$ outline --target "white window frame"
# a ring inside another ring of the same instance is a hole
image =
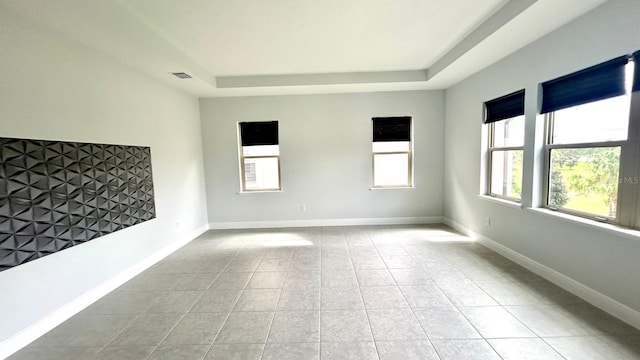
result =
[[[240,127],[240,122],[237,123],[237,128],[239,152],[239,162],[241,182],[241,193],[268,192],[277,192],[282,191],[281,169],[280,154],[280,145],[278,144],[274,146],[278,146],[278,155],[265,155],[255,156],[251,155],[245,156],[243,151],[242,138]],[[278,188],[267,188],[251,189],[247,189],[246,182],[246,178],[245,159],[268,159],[270,158],[276,159],[277,163],[278,184]]]
[[[410,125],[409,147],[407,151],[381,152],[376,152],[372,150],[372,184],[371,189],[394,189],[413,188],[414,184],[413,157],[413,138],[414,134],[413,123],[413,117],[409,117]],[[375,173],[375,162],[376,156],[383,155],[399,155],[401,154],[406,154],[408,161],[408,171],[407,178],[408,182],[407,184],[387,185],[376,185]],[[374,141],[373,140],[373,130],[372,135],[371,143],[373,148]],[[372,125],[373,127],[373,120]]]
[[[493,122],[489,124],[488,135],[489,136],[488,143],[487,173],[486,184],[486,194],[489,196],[519,203],[521,202],[521,198],[514,197],[501,194],[493,193],[491,188],[493,171],[492,167],[493,161],[493,156],[494,152],[522,151],[524,155],[524,137],[522,146],[495,146],[495,124],[503,121],[507,121],[522,116],[524,122],[524,114],[519,116],[505,119]],[[524,169],[521,168],[521,177],[523,176]],[[511,174],[504,174],[505,179],[507,175],[511,177]],[[523,163],[523,168],[524,168],[524,161]],[[521,178],[521,184],[523,182]]]
[[[545,113],[544,169],[542,199],[543,207],[555,211],[571,215],[630,228],[640,228],[640,92],[631,92],[627,140],[559,144],[553,144],[553,130],[554,112]],[[572,209],[554,206],[549,204],[549,192],[551,169],[551,150],[560,149],[596,148],[597,147],[620,147],[620,162],[616,213],[615,217],[604,216]],[[634,71],[640,71],[640,66],[636,66]]]

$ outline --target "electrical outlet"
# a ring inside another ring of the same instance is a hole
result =
[[[426,207],[426,203],[423,199],[423,201],[420,201],[420,207],[422,208]]]
[[[491,226],[491,218],[489,217],[485,217],[485,225],[487,226]]]
[[[302,212],[306,212],[306,205],[301,205],[300,207],[300,211]]]

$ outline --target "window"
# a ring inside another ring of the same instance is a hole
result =
[[[522,188],[522,179],[524,135],[524,89],[496,99],[485,102],[485,123],[489,123],[489,134],[487,194],[515,201],[520,201]]]
[[[267,122],[239,122],[240,144],[240,158],[241,180],[242,191],[246,192],[255,191],[276,191],[281,189],[280,176],[279,141],[278,140],[278,121],[271,121]]]
[[[373,139],[372,143],[373,159],[373,188],[388,188],[409,187],[413,186],[412,163],[411,117],[377,117],[372,119],[373,129]]]
[[[545,157],[545,203],[548,208],[602,221],[618,223],[632,228],[639,225],[634,213],[638,207],[637,199],[639,166],[638,161],[639,140],[637,135],[639,123],[638,114],[632,114],[631,105],[634,61],[629,61],[630,56],[624,56],[542,84],[543,99],[541,112],[545,114],[546,128]]]

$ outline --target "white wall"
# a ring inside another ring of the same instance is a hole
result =
[[[157,218],[0,273],[0,359],[4,345],[9,346],[10,338],[57,312],[83,295],[87,294],[153,255],[192,236],[207,223],[198,100],[159,83],[113,61],[103,54],[95,52],[25,19],[2,10],[0,16],[2,27],[0,34],[0,136],[8,137],[151,146]]]
[[[446,91],[445,212],[446,217],[521,254],[579,282],[635,310],[640,312],[640,237],[620,235],[578,222],[563,220],[559,217],[479,198],[481,173],[482,102],[526,87],[527,148],[533,149],[532,135],[536,126],[540,130],[541,117],[536,117],[538,83],[632,52],[640,48],[640,3],[636,0],[611,0],[582,17],[451,88]],[[529,195],[523,196],[523,204],[540,202],[539,191],[534,185],[540,183],[540,174],[531,172],[534,152],[528,151],[525,156],[525,189]],[[491,226],[484,226],[484,216],[491,216]]]
[[[320,220],[356,220],[379,218],[422,218],[442,215],[442,181],[443,159],[444,100],[443,91],[418,91],[410,92],[328,95],[280,96],[200,99],[209,214],[209,222],[217,226],[229,226],[234,223],[265,225],[280,224],[318,224]],[[415,189],[370,190],[372,180],[371,119],[377,116],[399,116],[412,115],[414,124]],[[239,194],[240,183],[237,136],[237,121],[279,120],[282,192]],[[306,212],[300,212],[301,205],[306,205]]]

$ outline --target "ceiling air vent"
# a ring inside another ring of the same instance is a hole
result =
[[[191,76],[186,73],[182,72],[174,72],[176,73],[171,73],[175,76],[181,79],[187,79],[192,78]]]

